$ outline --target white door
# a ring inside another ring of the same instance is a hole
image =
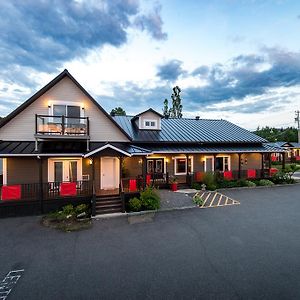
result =
[[[214,170],[214,157],[212,156],[208,156],[206,157],[205,158],[205,167],[204,165],[205,169],[204,167],[205,170],[203,171],[208,172],[213,172]]]
[[[118,158],[112,157],[102,157],[101,160],[101,189],[114,189],[119,187],[119,181],[120,173],[119,162]]]

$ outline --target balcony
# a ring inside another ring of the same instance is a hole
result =
[[[89,117],[75,117],[43,115],[35,115],[35,126],[36,130],[35,135],[36,137],[45,138],[64,138],[68,137],[73,138],[85,139],[89,138]]]

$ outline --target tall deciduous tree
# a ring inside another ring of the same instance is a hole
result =
[[[112,109],[110,113],[110,115],[115,116],[115,115],[122,116],[126,116],[126,113],[124,109],[120,107],[115,107],[117,108]]]
[[[173,88],[173,92],[171,96],[172,102],[172,106],[173,107],[169,108],[169,104],[167,99],[164,100],[164,103],[163,114],[165,117],[178,118],[182,118],[182,109],[183,107],[181,103],[181,95],[180,97],[181,89],[177,86],[176,86]]]

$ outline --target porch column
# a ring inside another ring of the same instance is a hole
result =
[[[95,162],[94,158],[91,158],[92,162],[92,201],[91,199],[92,203],[92,215],[95,216],[96,214],[96,198],[95,181]]]
[[[264,175],[265,171],[264,173],[264,153],[261,153],[261,162],[262,168],[261,173],[262,171],[261,177],[264,178],[265,173]]]
[[[217,171],[216,170],[216,154],[213,154],[213,161],[214,159],[213,164],[213,172]]]
[[[187,167],[186,178],[186,182],[187,184],[191,184],[189,176],[189,167],[188,169],[189,163],[189,154],[185,154],[187,160],[186,169]]]
[[[38,197],[39,195],[40,205],[40,210],[43,215],[44,210],[43,207],[43,158],[39,156],[38,155],[39,163],[39,193]]]
[[[146,188],[147,182],[146,178],[147,172],[147,165],[146,158],[145,155],[142,159],[142,172],[143,183],[142,185],[144,190]]]
[[[122,192],[122,167],[124,158],[121,156],[119,158],[119,168],[120,172],[119,177],[119,191]]]
[[[270,170],[271,168],[271,153],[269,153],[268,156],[268,166]]]
[[[238,179],[241,179],[241,159],[242,153],[238,153]]]
[[[282,153],[282,170],[284,170],[285,169],[286,157],[285,153]]]

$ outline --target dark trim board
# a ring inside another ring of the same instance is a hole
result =
[[[12,217],[25,216],[40,215],[42,214],[41,209],[41,202],[36,200],[32,201],[33,200],[25,201],[17,201],[11,200],[13,201],[0,201],[0,218]],[[58,198],[50,199],[42,201],[42,209],[44,214],[58,210],[64,206],[70,204],[77,206],[77,205],[84,204],[91,205],[91,196],[87,197],[80,197],[72,198],[74,197]]]

